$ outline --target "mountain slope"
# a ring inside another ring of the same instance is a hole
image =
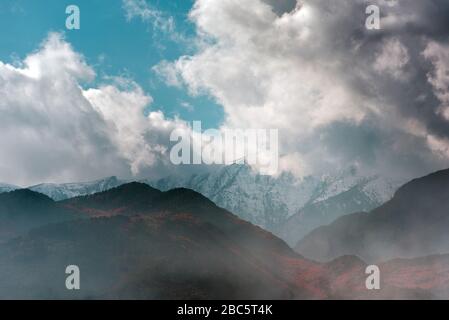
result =
[[[243,219],[260,226],[276,234],[293,245],[303,236],[316,227],[330,222],[341,215],[362,210],[370,210],[389,200],[398,186],[397,182],[377,176],[367,177],[358,174],[356,169],[351,167],[334,175],[318,177],[309,176],[302,179],[298,179],[289,174],[282,174],[278,177],[263,176],[253,173],[249,167],[242,165],[232,165],[213,172],[189,177],[184,179],[169,177],[156,181],[148,180],[142,181],[160,190],[167,190],[180,187],[188,188],[201,193],[213,201],[219,206],[237,214]]]
[[[367,290],[365,283],[367,276],[365,271],[368,264],[354,256],[342,256],[325,264],[326,272],[330,280],[332,289],[332,296],[341,299],[382,299],[389,300],[398,299],[402,300],[406,299],[410,300],[449,299],[449,255],[435,255],[410,259],[395,259],[384,262],[379,262],[375,264],[379,267],[380,275],[380,290]]]
[[[59,205],[51,199],[44,195],[25,189],[21,189],[11,192],[0,194],[0,242],[5,241],[24,234],[28,231],[34,228],[52,223],[75,219],[80,217],[70,210]]]
[[[372,178],[365,181],[361,181],[353,187],[346,191],[339,193],[324,200],[315,201],[304,206],[299,212],[288,219],[280,226],[278,234],[288,243],[293,246],[308,233],[317,227],[328,224],[347,213],[358,212],[378,206],[388,199],[386,199],[374,192],[370,195],[367,191],[370,184],[377,183],[386,183],[376,178]],[[394,190],[393,184],[387,184],[383,190]]]
[[[449,227],[449,170],[444,170],[419,179],[414,180],[406,184],[398,190],[392,199],[380,207],[368,213],[357,213],[340,218],[328,226],[318,228],[309,234],[297,244],[296,251],[310,258],[318,260],[329,260],[345,254],[354,254],[368,261],[384,260],[399,257],[414,257],[449,252],[449,235],[447,231]]]
[[[195,175],[186,178],[168,177],[157,181],[147,180],[145,182],[163,191],[175,188],[186,188],[194,190],[204,195],[220,206],[239,215],[243,219],[270,230],[274,230],[278,224],[295,211],[310,197],[314,183],[310,180],[310,186],[305,185],[294,187],[295,179],[289,175],[283,175],[277,179],[267,176],[263,176],[253,173],[248,166],[240,165],[231,165],[210,173]]]

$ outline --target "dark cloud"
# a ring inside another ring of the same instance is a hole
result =
[[[334,152],[341,154],[344,161],[357,161],[362,158],[369,163],[367,156],[372,156],[375,149],[379,162],[387,159],[392,164],[409,168],[412,176],[417,172],[430,171],[449,165],[448,157],[449,121],[440,111],[444,104],[433,83],[428,80],[431,75],[449,70],[436,70],[444,65],[449,65],[449,61],[434,61],[423,54],[430,43],[441,44],[440,51],[449,50],[449,2],[440,0],[420,1],[339,1],[338,5],[327,0],[309,1],[312,6],[329,15],[322,19],[322,30],[317,31],[326,33],[326,43],[314,53],[321,58],[324,50],[330,52],[341,65],[341,79],[347,81],[355,91],[370,99],[378,106],[381,113],[380,117],[371,115],[367,118],[378,119],[369,122],[370,135],[366,135],[368,130],[366,122],[361,125],[333,124],[325,129],[328,139],[325,144]],[[368,4],[376,4],[380,7],[382,17],[381,30],[366,30],[363,21],[366,17],[364,10]],[[404,65],[395,64],[394,50],[384,50],[391,42],[401,47],[406,52],[407,60]],[[403,125],[408,122],[419,123],[420,129],[404,134]],[[429,136],[441,139],[440,149],[436,150],[429,146]],[[449,93],[449,87],[440,89],[445,94]],[[449,57],[441,53],[440,60]],[[382,57],[383,50],[388,53]],[[398,163],[393,156],[402,161]]]
[[[444,111],[449,105],[449,2],[442,0],[423,1],[419,0],[303,0],[295,12],[296,1],[261,1],[271,5],[279,17],[274,18],[262,9],[258,0],[247,1],[245,12],[238,11],[237,5],[230,1],[201,0],[197,2],[195,17],[204,32],[217,40],[209,48],[179,62],[176,67],[181,79],[194,90],[203,89],[215,96],[224,107],[229,125],[251,126],[255,123],[280,128],[282,154],[300,153],[303,162],[314,171],[326,171],[332,168],[363,162],[365,166],[387,173],[396,171],[411,176],[449,166],[449,110]],[[367,5],[378,5],[381,13],[381,30],[368,30],[365,26]],[[216,15],[220,10],[210,10],[211,6],[222,7],[230,16]],[[214,21],[220,18],[222,23],[218,26]],[[256,106],[259,112],[250,112]]]

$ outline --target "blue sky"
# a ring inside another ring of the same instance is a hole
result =
[[[64,32],[67,41],[71,43],[76,50],[84,55],[89,65],[93,66],[98,76],[96,81],[102,81],[103,76],[126,76],[137,82],[155,100],[151,106],[152,110],[162,110],[167,117],[178,115],[186,121],[201,120],[205,128],[218,126],[223,120],[223,110],[208,96],[191,97],[186,90],[167,86],[150,68],[164,60],[173,61],[185,54],[191,54],[193,49],[186,43],[172,41],[167,33],[153,28],[151,24],[138,18],[128,20],[122,5],[122,0],[49,0],[44,2],[33,0],[2,0],[0,4],[0,60],[9,64],[16,60],[22,60],[26,55],[35,50],[51,31]],[[173,1],[155,1],[146,1],[151,7],[165,15],[173,17],[176,27],[176,31],[186,37],[193,37],[195,31],[188,18],[188,14],[193,4],[193,0]],[[81,13],[81,29],[68,31],[65,27],[66,14],[64,9],[71,4],[79,5]],[[180,106],[187,103],[194,108],[187,108]]]

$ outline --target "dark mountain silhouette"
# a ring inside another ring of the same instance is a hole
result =
[[[81,218],[76,213],[60,205],[44,195],[25,189],[18,190],[0,194],[0,242],[19,236],[34,228],[52,223],[54,223]]]
[[[345,216],[326,226],[315,229],[297,244],[296,251],[309,258],[321,261],[330,260],[342,255],[356,255],[367,261],[376,261],[402,257],[403,258],[424,256],[441,253],[449,253],[449,170],[444,170],[410,182],[401,187],[390,201],[369,213],[357,213]]]

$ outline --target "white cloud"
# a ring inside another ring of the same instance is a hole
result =
[[[179,76],[175,68],[173,68],[172,64],[166,61],[163,61],[156,65],[157,66],[152,67],[152,70],[158,75],[169,85],[174,87],[178,87],[178,88],[182,86],[182,81]]]
[[[360,120],[365,113],[363,101],[337,76],[338,67],[337,63],[324,60],[319,56],[313,57],[308,54],[317,45],[310,31],[319,23],[312,19],[317,13],[312,6],[303,5],[301,9],[278,18],[269,8],[254,0],[245,2],[227,1],[199,0],[196,4],[191,16],[205,37],[213,37],[215,41],[194,56],[181,58],[174,66],[192,93],[208,92],[215,96],[225,108],[228,124],[244,128],[256,125],[263,128],[280,127],[295,131],[307,132],[315,127],[340,119]]]
[[[127,19],[130,20],[136,17],[138,17],[144,21],[151,22],[154,29],[169,33],[175,31],[175,23],[173,18],[169,16],[165,16],[162,12],[153,8],[149,6],[145,0],[122,0],[123,6],[125,11]]]
[[[337,61],[338,53],[333,58],[327,53],[321,55],[318,49],[328,40],[317,34],[316,30],[322,29],[316,8],[307,4],[281,16],[276,15],[270,7],[257,0],[245,1],[229,1],[197,0],[191,16],[203,38],[204,47],[196,55],[183,57],[171,65],[164,61],[155,69],[165,76],[167,84],[179,86],[181,79],[193,95],[205,93],[214,96],[224,108],[226,115],[226,125],[237,128],[278,128],[283,130],[284,152],[288,153],[286,140],[299,141],[306,139],[315,134],[314,130],[333,122],[348,120],[358,124],[373,107],[345,81],[340,76],[340,66]],[[306,167],[306,163],[299,166]]]
[[[68,181],[87,180],[114,174],[125,177],[136,175],[149,168],[156,168],[163,163],[169,133],[177,126],[184,128],[182,121],[165,119],[162,113],[154,111],[145,116],[143,109],[153,101],[138,85],[129,80],[117,78],[110,84],[84,90],[81,85],[86,80],[92,80],[96,73],[73,48],[58,33],[52,33],[42,44],[38,51],[31,54],[17,67],[0,62],[0,125],[1,129],[0,142],[0,180],[23,185],[46,181]]]
[[[155,33],[161,33],[173,42],[180,43],[187,46],[190,45],[185,35],[177,31],[175,20],[172,16],[152,6],[145,0],[122,0],[122,5],[128,20],[129,21],[138,17],[142,21],[150,25]]]

